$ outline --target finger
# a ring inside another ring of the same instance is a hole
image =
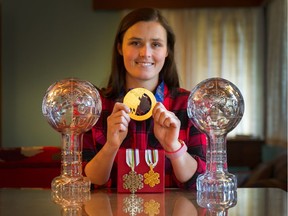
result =
[[[163,122],[163,126],[166,127],[177,127],[177,119],[173,118],[175,117],[168,116],[170,117],[165,118]]]
[[[160,115],[159,119],[158,120],[158,124],[159,124],[163,127],[171,127],[171,126],[175,127],[177,124],[177,120],[174,115],[169,112],[168,113],[166,112],[162,112]]]
[[[125,111],[121,110],[117,112],[112,114],[108,117],[108,121],[110,122],[110,125],[118,125],[122,124],[123,126],[128,127],[130,121],[130,117]]]
[[[124,132],[128,130],[128,125],[127,125],[123,123],[119,123],[118,125],[117,123],[117,130],[120,132]]]
[[[166,110],[165,106],[164,108],[161,106],[159,106],[155,109],[154,114],[154,122],[155,122],[163,127],[177,127],[179,119],[178,121],[178,119],[174,113],[167,110]]]
[[[154,107],[152,113],[153,114],[154,114],[160,109],[165,109],[166,110],[165,106],[160,102],[157,102]]]
[[[125,126],[129,126],[128,125],[130,121],[130,115],[129,117],[130,110],[126,105],[122,103],[116,102],[113,108],[112,114],[110,116],[112,122],[114,118],[114,123],[124,123]]]
[[[108,132],[111,134],[117,134],[119,133],[128,131],[128,125],[130,124],[125,121],[120,121],[116,120],[115,122],[108,124]]]
[[[152,113],[152,117],[153,115],[154,120],[158,122],[158,118],[159,119],[162,112],[163,112],[163,108],[166,110],[163,104],[158,102],[154,107]]]
[[[119,124],[123,125],[125,128],[129,128],[128,127],[130,121],[130,117],[127,113],[123,113],[123,110],[122,112],[121,110],[122,114],[123,115],[119,116]]]
[[[165,112],[163,111],[161,111],[161,112],[158,119],[157,120],[158,124],[159,124],[164,127],[165,126],[167,126],[163,123],[166,121],[166,123],[169,127],[168,123],[169,125],[169,118]]]
[[[112,114],[113,113],[115,113],[122,110],[128,114],[129,112],[130,114],[130,110],[129,107],[122,103],[118,102],[116,102],[113,108]]]
[[[174,118],[175,114],[171,112],[166,109],[162,103],[157,103],[153,111],[153,113],[154,121],[158,123],[159,125],[169,127],[172,121],[171,118]]]

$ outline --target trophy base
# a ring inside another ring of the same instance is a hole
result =
[[[224,212],[228,209],[236,205],[237,203],[237,191],[219,192],[211,192],[203,191],[205,192],[199,191],[197,191],[197,202],[199,206],[209,209],[212,212]]]
[[[237,189],[237,179],[234,175],[227,172],[221,172],[211,173],[207,172],[203,174],[198,176],[196,183],[197,187],[197,191],[206,192],[223,192],[236,191]]]
[[[52,181],[51,185],[52,195],[54,201],[59,204],[70,205],[77,204],[83,202],[84,202],[90,199],[90,193],[91,183],[89,179],[82,176],[78,177],[68,177],[61,175],[62,176],[55,177]]]

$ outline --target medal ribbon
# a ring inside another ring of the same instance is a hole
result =
[[[134,170],[134,168],[139,165],[140,160],[139,159],[139,150],[137,149],[133,150],[135,149],[126,149],[126,164],[130,167],[133,172]]]
[[[145,149],[145,160],[148,166],[153,168],[157,165],[158,161],[158,150],[154,149],[153,152],[151,149],[147,149],[146,151]]]
[[[162,81],[157,88],[155,93],[155,97],[157,102],[163,102],[164,100],[164,81]]]

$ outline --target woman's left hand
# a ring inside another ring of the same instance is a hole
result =
[[[177,117],[173,112],[167,110],[162,103],[158,102],[155,106],[153,110],[154,126],[154,132],[155,136],[163,147],[165,151],[171,152],[175,151],[180,148],[179,147],[180,145],[178,141],[179,134],[181,123],[179,119]]]

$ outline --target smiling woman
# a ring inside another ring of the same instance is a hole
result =
[[[174,51],[175,37],[173,31],[158,9],[151,8],[140,8],[132,11],[123,17],[116,33],[113,52],[112,68],[107,86],[101,90],[103,108],[100,119],[92,129],[84,135],[83,157],[86,162],[85,173],[96,186],[115,187],[116,185],[121,188],[120,177],[115,176],[117,170],[121,170],[121,165],[127,168],[126,164],[132,169],[122,186],[135,191],[134,185],[128,187],[127,182],[130,178],[130,174],[138,176],[137,190],[142,190],[141,177],[143,171],[143,162],[139,164],[145,153],[154,150],[164,156],[163,151],[167,157],[159,157],[159,161],[155,160],[159,166],[165,162],[166,166],[161,168],[161,172],[166,171],[165,183],[166,187],[196,188],[195,182],[196,178],[205,168],[206,137],[196,129],[187,116],[187,100],[190,92],[179,87],[179,80],[174,58]],[[152,95],[151,100],[152,106],[154,95],[157,100],[144,119],[135,118],[134,113],[146,113],[148,109],[146,104],[140,107],[130,104],[132,99],[127,100],[127,96],[135,94],[135,90],[143,89],[147,91],[137,97],[139,106],[142,101],[149,103],[148,94]],[[124,151],[125,160],[117,161]],[[161,181],[161,185],[163,188],[165,182]],[[138,165],[142,168],[136,169]]]
[[[165,63],[165,59],[168,53],[167,48],[167,36],[166,31],[161,24],[153,21],[149,22],[139,22],[137,23],[127,30],[123,38],[122,47],[119,43],[119,51],[123,57],[125,67],[127,71],[126,76],[126,89],[131,89],[137,87],[140,83],[140,86],[149,90],[153,91],[158,83],[158,78],[159,72]]]

